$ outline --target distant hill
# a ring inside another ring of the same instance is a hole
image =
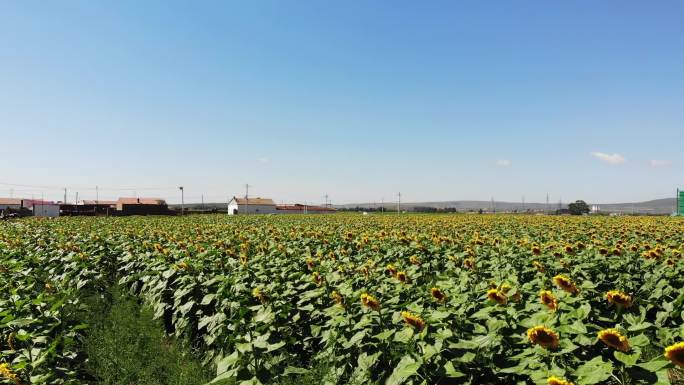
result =
[[[639,214],[670,214],[675,210],[676,198],[665,198],[642,202],[626,203],[597,204],[601,212],[610,213],[622,213],[629,214],[633,212]],[[458,201],[420,202],[402,202],[401,209],[407,211],[414,211],[416,207],[443,209],[454,209],[459,212],[476,211],[480,210],[491,211],[492,201],[460,200]],[[203,207],[200,203],[186,203],[185,208],[189,210],[215,210],[219,212],[225,212],[227,203],[205,203]],[[509,202],[495,201],[494,205],[497,212],[503,212],[522,211],[522,202]],[[352,209],[356,208],[379,209],[380,203],[350,203],[332,206],[339,209]],[[546,210],[546,203],[525,203],[525,210],[542,211]],[[396,210],[396,203],[385,203],[384,206],[387,210]],[[548,204],[548,210],[555,210],[559,208],[558,202]],[[180,210],[180,204],[173,204],[169,206]],[[562,208],[567,208],[567,202],[562,205]]]
[[[676,198],[665,198],[642,202],[626,203],[597,204],[601,212],[612,213],[664,214],[670,214],[675,210]],[[487,211],[491,211],[492,205],[492,201],[459,200],[461,201],[419,202],[409,202],[401,204],[401,210],[412,211],[418,207],[426,207],[440,209],[455,209],[458,211],[476,211],[480,209]],[[499,212],[508,211],[522,211],[522,202],[510,202],[494,201],[494,209]],[[378,209],[381,205],[378,203],[350,203],[352,204],[335,205],[334,207],[340,209],[353,209],[357,207],[373,209]],[[525,203],[525,210],[539,211],[543,211],[547,209],[546,203]],[[391,210],[396,210],[396,203],[385,203],[384,208]],[[555,210],[559,208],[558,202],[554,203],[549,203],[548,210]],[[567,208],[567,203],[564,203],[561,208]],[[591,206],[593,203],[587,203]]]

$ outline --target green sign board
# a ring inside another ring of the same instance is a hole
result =
[[[678,214],[680,215],[684,215],[684,191],[680,190],[679,192],[679,196],[678,203],[679,201]]]

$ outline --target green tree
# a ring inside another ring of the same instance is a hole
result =
[[[572,215],[580,215],[585,214],[590,212],[590,209],[586,202],[582,200],[577,200],[576,202],[572,203],[569,204],[568,207]]]

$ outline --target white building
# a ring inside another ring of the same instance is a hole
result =
[[[35,204],[33,207],[33,215],[36,217],[58,217],[60,213],[60,205],[52,203],[46,203],[44,204]]]
[[[24,206],[32,211],[35,217],[58,217],[60,213],[60,204],[49,201],[35,200],[23,200]]]
[[[233,197],[231,201],[228,204],[228,215],[247,214],[274,214],[278,213],[275,204],[272,199],[260,198],[241,198]]]

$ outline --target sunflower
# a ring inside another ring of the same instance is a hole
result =
[[[465,268],[470,269],[474,269],[475,265],[475,262],[473,258],[468,258],[464,260],[463,264]]]
[[[422,331],[425,326],[425,322],[421,317],[417,315],[407,311],[402,311],[401,314],[406,324],[411,326],[415,328],[417,331]]]
[[[5,363],[0,363],[0,378],[4,378],[12,381],[16,384],[19,385],[22,383],[21,382],[17,374],[13,372],[9,364]]]
[[[510,296],[511,299],[515,302],[519,302],[521,298],[521,293],[517,290],[511,297],[509,293],[512,288],[511,285],[507,284],[508,283],[503,283],[500,288],[500,291],[504,293],[506,296]]]
[[[555,275],[553,279],[554,284],[563,290],[569,293],[574,294],[579,293],[579,290],[570,278],[566,276],[562,275]]]
[[[565,379],[553,376],[552,376],[547,379],[547,381],[548,385],[574,385],[573,383],[566,380]]]
[[[312,276],[312,278],[313,282],[320,286],[323,282],[323,277],[317,272],[313,272],[311,276]]]
[[[397,271],[396,267],[392,264],[388,264],[386,267],[386,271],[391,275],[395,275]]]
[[[254,287],[252,291],[252,297],[256,299],[260,302],[263,303],[267,302],[268,298],[266,294],[258,287]]]
[[[620,307],[624,308],[628,308],[632,306],[632,297],[626,293],[616,290],[611,290],[606,293],[606,298],[609,303],[614,304]]]
[[[446,295],[443,291],[436,287],[432,287],[430,291],[432,296],[435,300],[436,302],[440,303],[444,303],[446,300]]]
[[[507,304],[508,300],[507,296],[506,295],[503,291],[496,289],[491,289],[487,291],[487,298],[492,301],[499,303],[497,304],[503,305]]]
[[[612,328],[599,331],[598,337],[602,342],[610,347],[623,352],[628,352],[631,348],[628,339],[617,330]]]
[[[558,334],[551,329],[543,326],[536,326],[527,330],[527,336],[529,340],[532,344],[536,344],[548,349],[556,349],[559,345],[559,338]]]
[[[380,309],[380,305],[378,300],[372,296],[366,293],[362,294],[361,294],[360,298],[363,306],[367,307],[373,310],[377,311]]]
[[[541,263],[537,261],[533,261],[533,265],[540,273],[544,273],[545,272],[545,268],[544,267]]]
[[[541,248],[538,246],[536,245],[531,248],[531,250],[533,255],[537,256],[541,254]]]
[[[414,265],[420,265],[421,263],[420,259],[415,255],[414,255],[409,258],[410,263]]]
[[[550,310],[555,311],[558,309],[558,301],[551,291],[545,290],[544,290],[539,293],[540,298],[540,302],[549,308]]]
[[[400,282],[404,283],[408,283],[409,282],[409,278],[405,271],[401,271],[396,273],[396,277]]]
[[[345,306],[344,301],[344,297],[339,293],[335,290],[334,289],[330,295],[330,297],[338,306],[343,307]]]
[[[684,369],[684,342],[680,342],[667,347],[666,347],[665,351],[664,356],[674,363],[676,365]]]
[[[309,257],[308,257],[306,261],[306,263],[307,267],[310,271],[314,269],[315,265],[315,260],[313,258]]]
[[[564,249],[566,253],[571,254],[575,251],[574,250],[573,246],[568,244],[568,245],[565,246]]]

